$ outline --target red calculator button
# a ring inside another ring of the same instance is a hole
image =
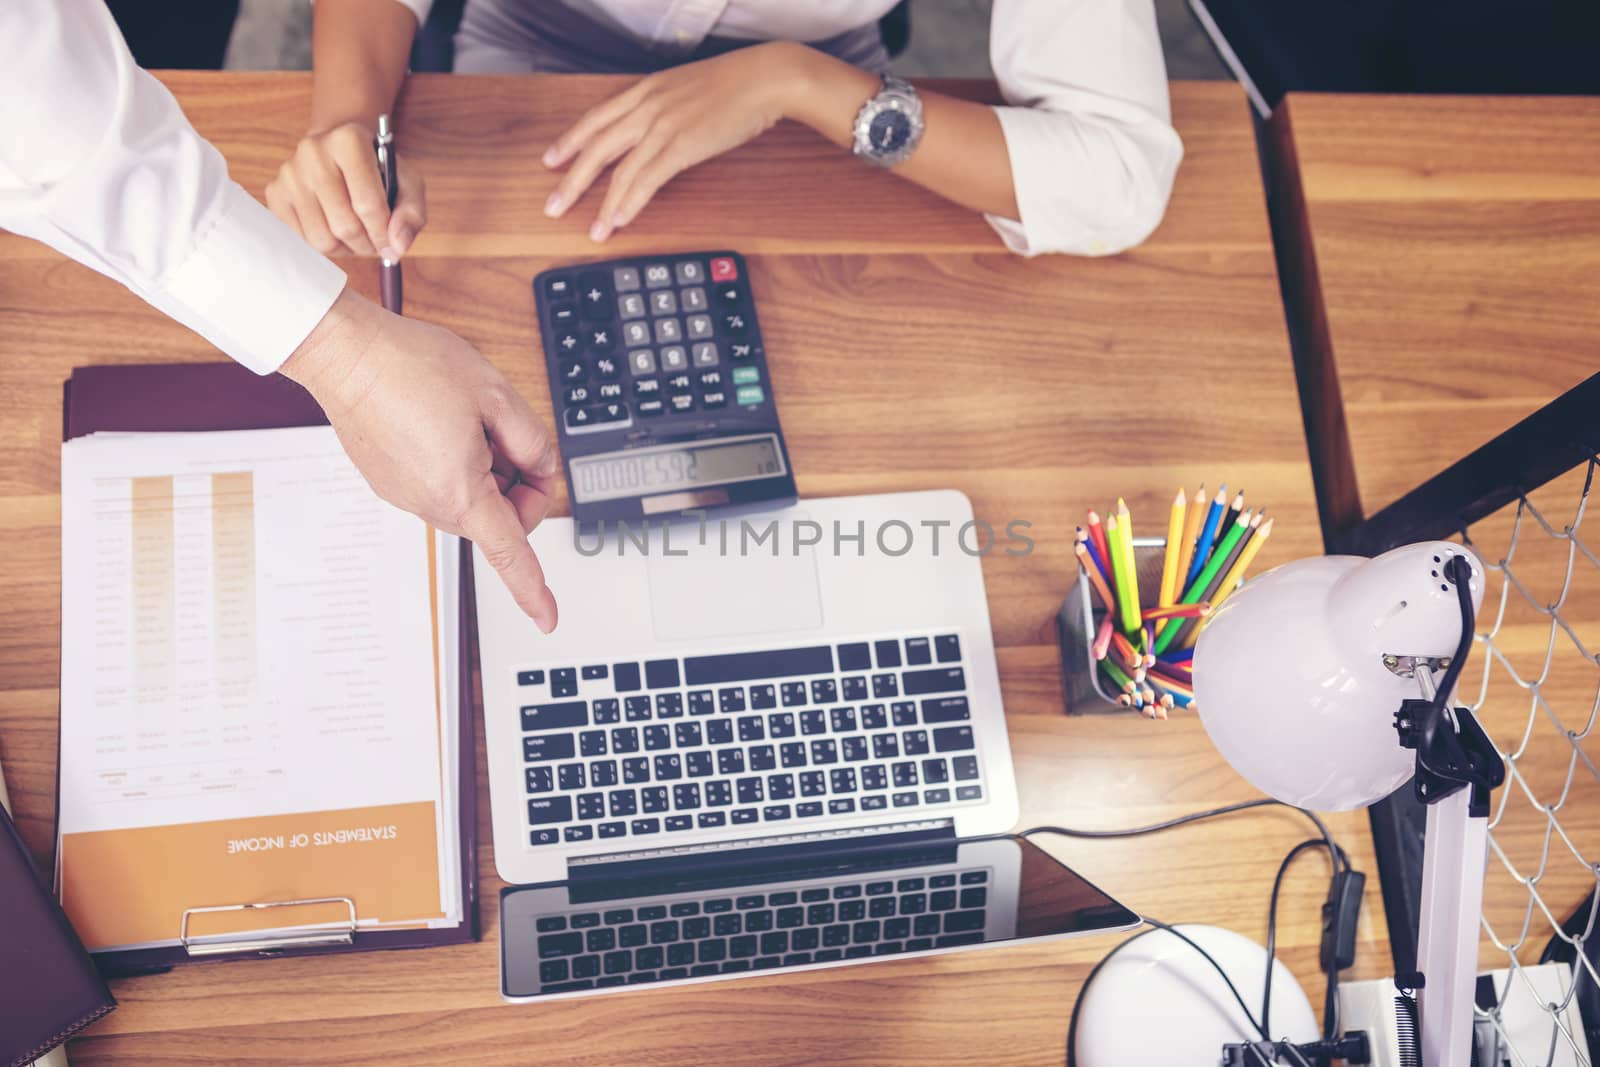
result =
[[[710,260],[710,276],[713,281],[729,281],[737,279],[738,275],[737,265],[733,259],[728,257],[719,257]]]

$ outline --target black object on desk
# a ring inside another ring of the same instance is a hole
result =
[[[746,263],[737,253],[722,251],[626,258],[543,272],[533,280],[539,320],[574,517],[587,530],[608,521],[634,524],[712,508],[781,507],[794,502],[797,490],[778,419]]]

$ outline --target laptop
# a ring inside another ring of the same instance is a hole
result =
[[[957,491],[934,491],[810,500],[773,512],[580,533],[569,518],[546,520],[531,537],[562,610],[556,633],[540,635],[481,558],[474,569],[496,869],[511,887],[502,896],[502,993],[511,1000],[577,995],[643,983],[708,980],[753,970],[836,965],[893,953],[946,951],[1014,935],[1030,868],[1052,885],[1071,884],[1071,904],[1029,927],[1041,937],[1131,926],[1133,915],[1028,845],[1008,837],[1018,806],[981,570],[982,553],[1024,550],[1024,542],[974,521],[970,501]]]

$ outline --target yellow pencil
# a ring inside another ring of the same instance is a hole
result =
[[[1170,516],[1159,595],[1158,606],[1165,606],[1173,604],[1176,591],[1178,557],[1186,509],[1186,494],[1180,489],[1176,494]]]
[[[1118,529],[1127,579],[1125,584],[1119,581],[1119,591],[1123,594],[1122,607],[1123,625],[1125,632],[1131,634],[1140,628],[1140,596],[1138,586],[1135,555],[1132,544],[1131,516],[1124,499],[1118,498]]]
[[[1188,513],[1179,547],[1179,555],[1174,582],[1175,586],[1181,584],[1191,566],[1193,554],[1201,525],[1206,512],[1207,499],[1203,482],[1194,498],[1192,506],[1188,508]],[[1181,590],[1174,589],[1172,596],[1181,595]]]

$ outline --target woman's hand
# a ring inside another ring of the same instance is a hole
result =
[[[607,166],[616,162],[605,196],[590,231],[593,240],[602,241],[635,218],[661,186],[683,170],[751,140],[786,116],[789,102],[803,92],[813,50],[792,42],[769,42],[651,75],[585,114],[549,148],[542,159],[549,168],[571,167],[545,205],[546,215],[559,218],[577,202]]]
[[[306,135],[266,189],[267,206],[324,255],[346,250],[361,255],[379,254],[391,260],[403,256],[426,221],[424,184],[421,175],[401,156],[397,167],[398,192],[394,212],[390,212],[376,160],[373,130],[357,122],[346,122],[324,132]]]

